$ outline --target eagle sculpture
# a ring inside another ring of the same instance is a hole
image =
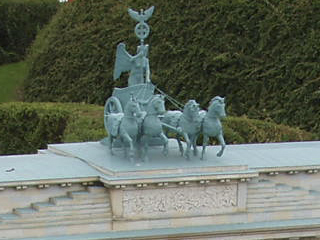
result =
[[[138,22],[144,22],[148,20],[152,15],[154,10],[154,6],[153,6],[148,9],[144,11],[143,12],[143,8],[140,13],[129,8],[128,11],[129,15],[135,20]]]

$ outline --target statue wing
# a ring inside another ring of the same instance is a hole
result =
[[[140,22],[140,18],[141,18],[139,13],[138,12],[133,10],[129,8],[128,11],[129,15],[135,20],[138,22]]]
[[[132,63],[131,61],[132,57],[126,50],[126,45],[123,43],[119,43],[117,47],[116,58],[115,64],[113,77],[114,79],[115,80],[119,78],[122,72],[130,71],[132,67]]]
[[[144,16],[143,17],[144,19],[142,20],[146,21],[151,17],[154,11],[154,6],[151,6],[150,8],[144,11]]]

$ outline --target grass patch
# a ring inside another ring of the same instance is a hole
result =
[[[23,82],[24,79],[27,73],[27,66],[26,62],[19,62],[17,63],[7,64],[0,66],[0,102],[6,102],[15,101],[21,99],[21,96],[19,96],[18,91],[19,88]]]

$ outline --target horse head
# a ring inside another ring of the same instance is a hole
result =
[[[147,111],[147,114],[151,114],[160,115],[164,114],[166,111],[164,101],[164,96],[162,95],[156,94],[158,95],[151,96],[153,97],[149,100],[146,111]]]
[[[225,106],[225,98],[219,97],[221,96],[217,96],[213,98],[212,98],[209,105],[208,110],[208,112],[209,116],[214,117],[220,118],[224,118],[226,117]]]
[[[135,117],[139,118],[142,114],[142,112],[140,108],[140,106],[137,100],[136,100],[132,95],[130,99],[127,103],[124,109],[124,115],[127,116],[131,117]]]
[[[183,114],[187,116],[188,118],[192,118],[192,119],[198,116],[199,116],[199,110],[200,112],[199,104],[194,100],[189,100],[185,105],[183,110]]]

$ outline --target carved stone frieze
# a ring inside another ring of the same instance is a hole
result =
[[[175,216],[186,216],[207,215],[235,211],[238,203],[238,191],[237,184],[231,184],[229,185],[194,186],[188,186],[171,188],[157,189],[126,190],[123,194],[123,216],[131,218],[144,217],[150,218],[154,217]]]

